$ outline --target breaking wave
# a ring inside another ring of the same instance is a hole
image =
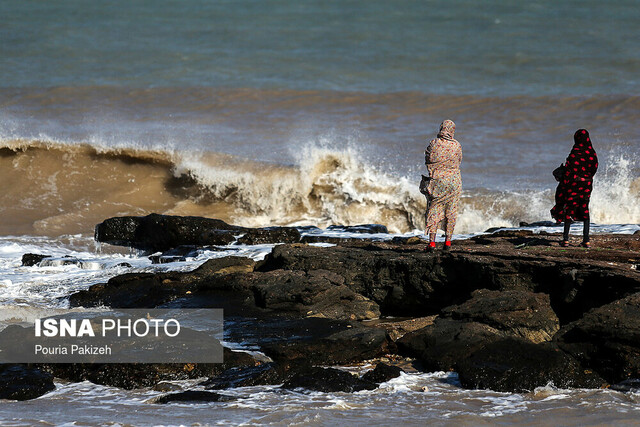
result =
[[[110,216],[125,215],[143,215],[153,212],[180,215],[195,215],[218,218],[235,224],[248,226],[289,225],[316,225],[378,223],[386,225],[393,233],[410,232],[424,228],[425,200],[416,187],[420,177],[398,177],[371,166],[353,147],[339,150],[312,146],[300,150],[293,165],[286,166],[250,161],[220,153],[140,150],[132,148],[104,148],[87,144],[66,144],[54,141],[6,140],[0,146],[0,176],[5,188],[0,197],[0,233],[5,235],[26,234],[52,235],[71,234],[91,234],[95,224]],[[522,221],[530,222],[549,219],[549,210],[553,202],[553,189],[542,191],[492,191],[480,189],[465,191],[456,233],[478,232],[495,226],[516,226]],[[621,155],[597,176],[592,202],[593,221],[597,223],[640,223],[640,179],[634,177],[633,160]]]

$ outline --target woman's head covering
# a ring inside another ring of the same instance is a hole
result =
[[[437,137],[442,139],[449,140],[454,140],[455,127],[455,123],[451,120],[444,120],[440,126],[440,128]]]
[[[585,149],[588,147],[591,147],[592,144],[589,135],[588,131],[585,129],[579,129],[575,132],[574,137],[574,146],[581,147]]]

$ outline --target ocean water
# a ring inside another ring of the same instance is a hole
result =
[[[208,216],[245,226],[358,224],[382,223],[394,234],[419,235],[424,225],[425,200],[417,188],[424,165],[424,150],[443,119],[454,119],[463,149],[462,171],[464,191],[456,238],[462,238],[495,227],[516,227],[523,222],[550,220],[555,182],[550,172],[567,157],[576,128],[589,128],[600,162],[591,204],[593,232],[632,233],[640,228],[640,9],[635,1],[411,1],[261,1],[151,0],[109,2],[4,0],[0,7],[0,305],[64,306],[67,295],[124,272],[193,268],[208,258],[234,252],[260,259],[271,247],[228,248],[227,252],[204,253],[189,261],[153,267],[145,256],[93,243],[93,227],[108,216],[158,213]],[[248,390],[234,406],[164,409],[145,403],[153,391],[128,392],[85,384],[61,384],[57,391],[30,403],[0,403],[1,418],[8,423],[117,422],[125,411],[131,424],[161,423],[332,424],[385,424],[380,414],[412,424],[483,424],[562,420],[568,425],[633,421],[639,408],[637,396],[608,391],[565,391],[549,387],[526,396],[461,390],[449,374],[410,374],[394,385],[369,393],[350,395],[280,394],[267,389]],[[28,251],[80,258],[80,264],[20,267],[20,256]],[[89,416],[83,408],[106,402],[102,411]],[[421,393],[415,385],[424,383],[437,392]],[[280,409],[272,416],[261,412],[264,405]],[[25,416],[27,406],[38,416]],[[222,415],[211,418],[212,407]]]

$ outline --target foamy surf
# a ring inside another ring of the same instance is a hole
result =
[[[49,141],[10,140],[2,142],[0,175],[6,186],[0,198],[0,233],[40,235],[91,234],[95,224],[110,216],[143,215],[153,212],[180,215],[195,215],[218,218],[234,224],[253,227],[276,225],[313,225],[323,228],[333,224],[349,225],[375,223],[386,225],[391,233],[406,233],[423,230],[426,201],[417,188],[419,176],[398,176],[375,167],[353,146],[341,149],[310,145],[298,150],[294,165],[282,165],[256,162],[221,153],[96,147],[88,144],[66,144]],[[481,232],[492,227],[517,227],[520,223],[549,220],[549,210],[553,205],[554,184],[550,182],[550,188],[543,190],[513,190],[465,189],[456,233],[465,234]],[[635,176],[635,160],[621,153],[604,166],[596,177],[591,207],[592,221],[597,224],[640,224],[640,179]]]

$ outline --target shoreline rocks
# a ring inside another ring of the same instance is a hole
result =
[[[191,251],[218,239],[256,244],[281,239],[286,244],[280,244],[260,263],[239,256],[211,259],[192,272],[136,273],[121,275],[70,296],[71,306],[107,305],[116,308],[167,307],[178,308],[212,307],[225,309],[225,340],[255,344],[273,361],[266,365],[232,366],[210,373],[207,386],[213,389],[259,384],[313,384],[315,374],[330,376],[337,385],[344,375],[314,367],[360,362],[388,354],[416,357],[425,370],[457,370],[463,387],[515,392],[531,391],[550,382],[559,387],[599,387],[640,376],[640,273],[636,268],[640,254],[640,239],[634,236],[594,235],[591,250],[574,247],[559,248],[557,235],[507,230],[455,242],[451,251],[428,253],[421,239],[398,239],[383,241],[346,239],[329,248],[301,244],[299,235],[287,228],[249,230],[212,220],[152,215],[107,220],[96,227],[97,240],[126,243],[139,248],[164,250],[181,245]],[[305,369],[314,374],[301,377],[299,382],[286,382]],[[369,233],[380,229],[368,227],[348,231]],[[401,319],[375,320],[395,316]]]

